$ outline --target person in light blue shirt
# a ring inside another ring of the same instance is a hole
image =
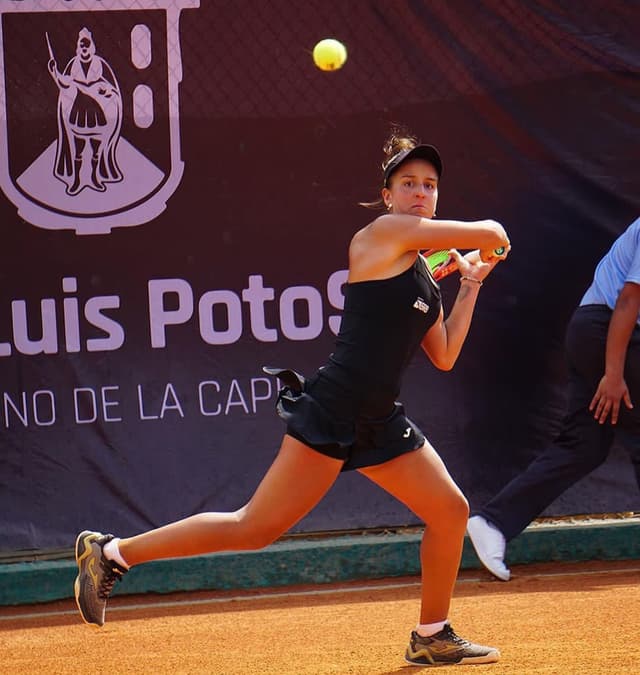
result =
[[[605,461],[616,438],[629,450],[637,481],[640,488],[640,406],[634,407],[640,398],[640,217],[619,236],[596,267],[593,280],[570,319],[565,344],[569,370],[568,407],[560,432],[554,442],[483,507],[474,511],[468,522],[467,530],[480,561],[495,576],[506,582],[511,576],[504,562],[506,543],[520,533],[562,493]]]
[[[614,311],[621,292],[626,283],[640,284],[640,218],[637,218],[615,241],[608,252],[597,265],[592,283],[585,293],[579,306],[594,305],[605,305]],[[636,320],[640,323],[640,314]]]

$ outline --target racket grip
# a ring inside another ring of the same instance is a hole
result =
[[[495,255],[499,257],[505,253],[506,247],[499,247],[492,250],[488,250],[480,251],[480,256],[483,261],[485,261]]]
[[[453,272],[458,269],[455,260],[443,258],[447,251],[445,250],[440,250],[430,249],[423,254],[428,263],[434,258],[431,256],[440,256],[443,260],[434,266],[430,266],[433,276],[436,281],[439,281]],[[507,248],[503,247],[498,247],[492,251],[497,256],[502,256]]]

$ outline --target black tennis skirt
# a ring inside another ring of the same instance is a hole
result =
[[[319,373],[307,380],[293,370],[264,367],[264,371],[279,378],[284,386],[280,389],[276,404],[277,413],[287,424],[287,434],[324,455],[345,461],[341,471],[346,471],[381,464],[403,454],[419,449],[425,442],[425,434],[405,415],[403,404],[394,401],[388,415],[377,417],[370,417],[354,411],[352,397],[347,397],[344,391]]]

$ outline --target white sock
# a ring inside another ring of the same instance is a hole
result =
[[[446,619],[439,622],[424,624],[418,624],[415,629],[418,634],[422,637],[429,637],[441,631],[447,623]]]
[[[119,547],[120,538],[115,538],[107,542],[103,547],[103,553],[106,558],[114,561],[120,565],[128,570],[129,566],[122,556],[120,552]]]

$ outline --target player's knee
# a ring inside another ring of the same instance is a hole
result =
[[[443,502],[442,509],[442,515],[440,519],[443,523],[444,527],[450,532],[464,533],[467,523],[469,515],[469,505],[467,499],[460,491],[456,490],[451,492]]]
[[[282,533],[279,528],[274,528],[263,525],[253,528],[250,532],[247,541],[251,550],[255,550],[264,548],[275,542],[280,537]]]
[[[470,509],[468,501],[462,493],[458,491],[458,492],[452,495],[450,499],[448,508],[452,521],[463,530],[465,531],[470,512]]]
[[[283,533],[284,529],[276,522],[267,520],[262,516],[253,512],[246,506],[236,512],[240,545],[244,550],[255,550],[263,548],[275,542]]]
[[[465,531],[470,510],[468,501],[465,497],[459,490],[456,489],[449,492],[439,500],[436,505],[431,504],[424,518],[425,523],[433,533],[440,530],[447,536],[449,536],[456,533],[462,535]]]

